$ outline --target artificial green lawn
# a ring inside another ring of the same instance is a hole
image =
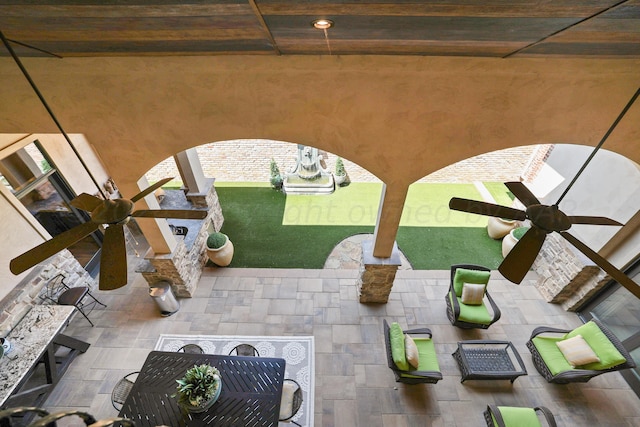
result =
[[[231,267],[321,269],[334,246],[347,237],[362,233],[373,233],[382,184],[356,183],[340,188],[333,195],[292,196],[273,190],[267,185],[258,187],[253,183],[215,183],[225,219],[222,231],[230,236],[236,249]],[[494,269],[502,262],[500,241],[491,240],[486,233],[486,217],[449,211],[448,200],[454,196],[481,200],[479,194],[472,184],[415,184],[410,188],[397,238],[399,247],[415,269],[449,269],[453,263],[475,263]],[[499,195],[507,191],[503,185],[501,190],[497,187],[490,191]]]

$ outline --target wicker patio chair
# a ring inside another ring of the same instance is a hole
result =
[[[384,336],[388,366],[393,372],[395,376],[396,382],[409,384],[436,383],[443,378],[439,366],[437,359],[430,329],[424,328],[398,331],[398,327],[394,325],[390,326],[387,321],[383,319]],[[401,340],[405,340],[404,335],[409,334],[416,336],[415,341],[418,348],[419,358],[418,368],[414,370],[410,369],[403,369],[399,368],[394,357],[394,352],[398,353],[391,348],[395,345],[398,351],[402,347],[401,351],[404,356],[404,341],[401,343],[395,340],[399,339],[400,332],[403,336]]]
[[[561,384],[575,382],[586,382],[596,376],[606,373],[625,369],[634,368],[636,364],[622,343],[610,330],[597,319],[592,320],[577,328],[569,330],[545,326],[538,327],[534,329],[529,340],[526,344],[531,353],[534,365],[538,371],[548,382]],[[565,358],[556,343],[580,334],[598,357],[601,361],[574,367]]]
[[[499,320],[501,316],[501,312],[485,286],[483,298],[474,304],[464,304],[462,293],[467,280],[470,280],[472,284],[482,284],[487,285],[489,278],[490,271],[487,267],[469,264],[459,264],[451,266],[450,282],[450,286],[445,298],[447,309],[447,316],[452,325],[465,329],[470,329],[475,328],[482,329],[486,329]],[[487,307],[490,306],[491,310]]]
[[[542,416],[550,427],[557,427],[555,419],[551,411],[547,408],[543,406],[539,406],[534,408],[498,406],[492,405],[488,405],[484,413],[485,420],[488,427],[520,427],[524,425],[540,425],[538,413]]]

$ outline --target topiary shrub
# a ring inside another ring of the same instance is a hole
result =
[[[270,183],[273,188],[277,190],[281,189],[283,185],[283,180],[278,165],[272,157],[270,164]]]
[[[207,247],[213,249],[217,249],[221,247],[225,244],[227,240],[227,236],[225,234],[218,232],[214,232],[209,235],[207,239]]]
[[[346,174],[346,172],[343,161],[339,156],[336,160],[335,169],[335,175],[338,176],[345,176]]]

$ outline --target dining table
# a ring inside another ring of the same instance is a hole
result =
[[[119,412],[119,416],[133,420],[137,426],[174,426],[277,426],[286,364],[284,359],[278,358],[185,353],[179,352],[151,351],[147,357],[124,404]],[[222,380],[222,388],[218,399],[209,409],[201,413],[189,412],[180,406],[175,395],[177,388],[177,380],[183,377],[188,369],[200,364],[208,364],[218,369]]]

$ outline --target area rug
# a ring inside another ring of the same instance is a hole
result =
[[[258,351],[261,357],[275,357],[285,359],[286,363],[285,378],[295,379],[300,385],[303,391],[303,404],[293,420],[304,426],[314,426],[314,388],[315,384],[314,349],[314,336],[227,336],[193,335],[161,334],[154,349],[160,351],[176,351],[186,344],[197,344],[208,354],[228,354],[237,345],[243,343],[253,345]]]

